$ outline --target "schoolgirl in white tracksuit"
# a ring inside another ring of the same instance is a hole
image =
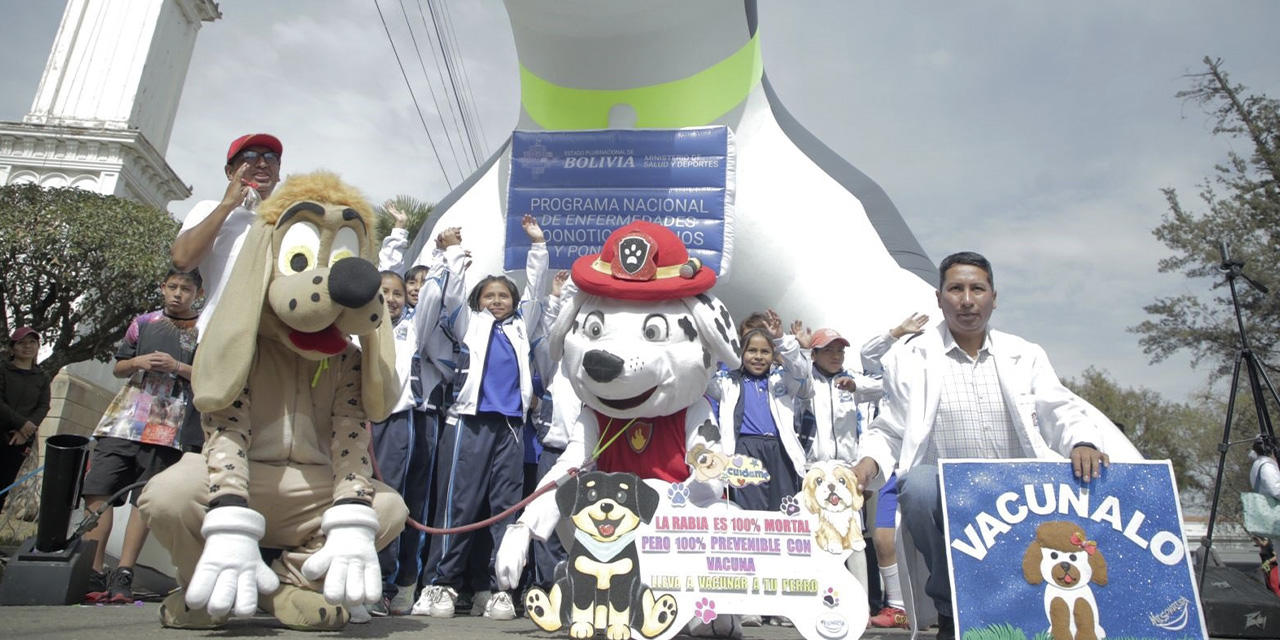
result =
[[[445,264],[454,285],[446,289],[440,325],[461,344],[456,395],[439,442],[436,473],[437,527],[452,528],[477,522],[486,503],[492,515],[514,506],[522,496],[524,447],[520,432],[533,395],[531,352],[543,335],[543,315],[550,282],[547,271],[548,253],[540,228],[530,215],[525,217],[524,226],[532,242],[525,265],[528,285],[522,298],[511,281],[501,275],[484,278],[464,300],[461,283],[467,257],[459,244],[445,247]],[[473,533],[443,535],[431,549],[428,562],[436,572],[423,596],[428,602],[429,616],[452,617],[457,592],[467,568]],[[493,594],[486,606],[486,617],[511,620],[515,614],[509,594],[502,592],[491,574],[490,587]],[[496,550],[508,524],[515,522],[515,514],[488,528]]]
[[[781,334],[781,324],[778,320],[774,328],[779,337],[773,339],[766,331],[757,329],[743,335],[742,367],[732,371],[720,371],[708,384],[707,395],[719,403],[718,413],[723,451],[746,455],[761,460],[771,477],[767,483],[731,489],[731,498],[745,510],[778,510],[783,496],[794,495],[800,490],[801,476],[806,470],[805,454],[795,429],[794,408],[798,399],[803,400],[812,397],[812,379],[795,337]],[[780,366],[773,365],[775,351],[782,361]]]
[[[405,317],[405,286],[403,277],[395,271],[382,271],[382,291],[393,326],[397,380],[401,396],[387,418],[371,425],[372,448],[380,479],[399,493],[409,507],[411,518],[420,521],[426,503],[431,461],[435,440],[434,423],[429,432],[419,418],[411,386],[414,353],[418,343],[413,323]],[[420,566],[421,532],[407,527],[403,533],[378,552],[383,580],[383,595],[391,604],[381,603],[375,606],[386,606],[397,613],[408,613],[412,604]]]

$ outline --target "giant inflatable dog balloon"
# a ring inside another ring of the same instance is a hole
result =
[[[261,207],[241,247],[227,287],[237,293],[219,303],[196,356],[192,381],[196,405],[202,412],[206,443],[202,454],[188,454],[148,484],[139,501],[140,512],[162,546],[170,552],[180,586],[160,606],[161,623],[172,628],[211,629],[224,625],[231,614],[251,617],[260,606],[290,628],[313,631],[340,629],[362,605],[381,599],[381,577],[376,551],[402,532],[408,511],[399,495],[372,477],[367,421],[385,417],[400,388],[394,381],[394,352],[374,254],[372,209],[359,193],[328,172],[290,177]],[[284,550],[270,568],[262,562],[259,546]],[[359,336],[361,349],[349,341]]]
[[[732,242],[719,272],[716,294],[738,317],[768,307],[816,326],[836,327],[857,345],[911,313],[933,306],[934,269],[885,193],[875,183],[816,139],[791,117],[771,89],[761,61],[761,33],[754,0],[597,2],[584,0],[517,0],[507,2],[520,66],[522,106],[518,129],[533,131],[612,129],[672,129],[721,124],[733,131],[735,155]],[[504,219],[511,162],[509,144],[438,205],[438,228],[464,227],[472,247],[491,247],[488,251],[476,250],[470,278],[503,271]],[[856,295],[830,296],[835,282],[856,287]],[[430,253],[420,249],[433,234],[421,233],[417,248],[422,262]]]

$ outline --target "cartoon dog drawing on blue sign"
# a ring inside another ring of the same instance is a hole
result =
[[[1091,585],[1105,586],[1108,582],[1106,561],[1094,542],[1087,539],[1084,530],[1073,522],[1051,521],[1038,526],[1035,539],[1024,554],[1023,565],[1024,578],[1031,585],[1045,584],[1044,607],[1050,624],[1049,633],[1054,640],[1097,640],[1107,637],[1099,621],[1098,607]]]

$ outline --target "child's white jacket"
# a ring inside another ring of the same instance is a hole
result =
[[[795,428],[794,408],[799,400],[807,400],[813,396],[813,386],[808,363],[803,357],[798,343],[793,335],[788,334],[774,341],[775,351],[783,361],[781,366],[774,365],[769,374],[769,405],[784,451],[791,460],[796,473],[803,476],[806,470],[806,456]],[[721,444],[723,453],[732,457],[736,449],[736,411],[742,395],[741,370],[728,371],[720,370],[711,380],[707,389],[707,395],[719,403],[718,418],[722,440]]]
[[[418,341],[413,320],[402,318],[392,329],[396,358],[396,364],[397,382],[400,386],[400,396],[391,413],[397,413],[415,408],[415,403],[410,383],[413,365],[413,357]]]
[[[829,378],[814,367],[812,371],[813,381],[813,396],[808,402],[801,401],[801,406],[812,412],[815,424],[814,441],[808,456],[808,463],[837,459],[852,465],[857,462],[857,445],[861,427],[860,422],[859,405],[876,401],[883,395],[881,382],[872,378],[843,371]],[[835,383],[840,377],[851,377],[856,385],[854,392],[840,390]]]
[[[419,292],[418,302],[412,320],[417,337],[417,355],[420,361],[417,373],[421,392],[421,401],[418,410],[432,412],[445,408],[434,403],[436,386],[453,383],[457,371],[460,348],[449,333],[444,329],[440,320],[444,314],[445,291],[453,287],[461,291],[464,278],[455,275],[446,268],[444,254],[441,250],[433,249],[430,261],[426,264],[429,268]],[[448,398],[443,398],[444,405],[448,403]]]
[[[447,332],[462,344],[457,383],[459,389],[449,412],[448,423],[455,423],[458,415],[476,415],[490,335],[495,328],[495,318],[488,310],[474,312],[469,309],[463,275],[467,258],[461,246],[455,245],[445,250],[445,264],[452,277],[444,293],[444,301],[440,322]],[[502,322],[503,330],[514,348],[519,367],[522,412],[527,411],[532,398],[531,352],[538,342],[545,340],[543,315],[550,284],[548,273],[548,251],[545,243],[534,243],[529,250],[526,265],[527,286],[515,313]]]

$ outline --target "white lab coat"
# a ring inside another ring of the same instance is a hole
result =
[[[1013,335],[991,329],[989,333],[990,351],[995,361],[1003,395],[1022,448],[1027,457],[1043,459],[1066,459],[1077,442],[1089,442],[1116,460],[1142,459],[1140,454],[1105,416],[1061,384],[1043,349],[1035,344]],[[861,455],[874,458],[882,471],[870,488],[878,487],[896,465],[900,477],[924,461],[940,399],[946,363],[943,342],[944,323],[900,348],[891,350],[884,358],[884,395],[881,412],[860,443]]]

